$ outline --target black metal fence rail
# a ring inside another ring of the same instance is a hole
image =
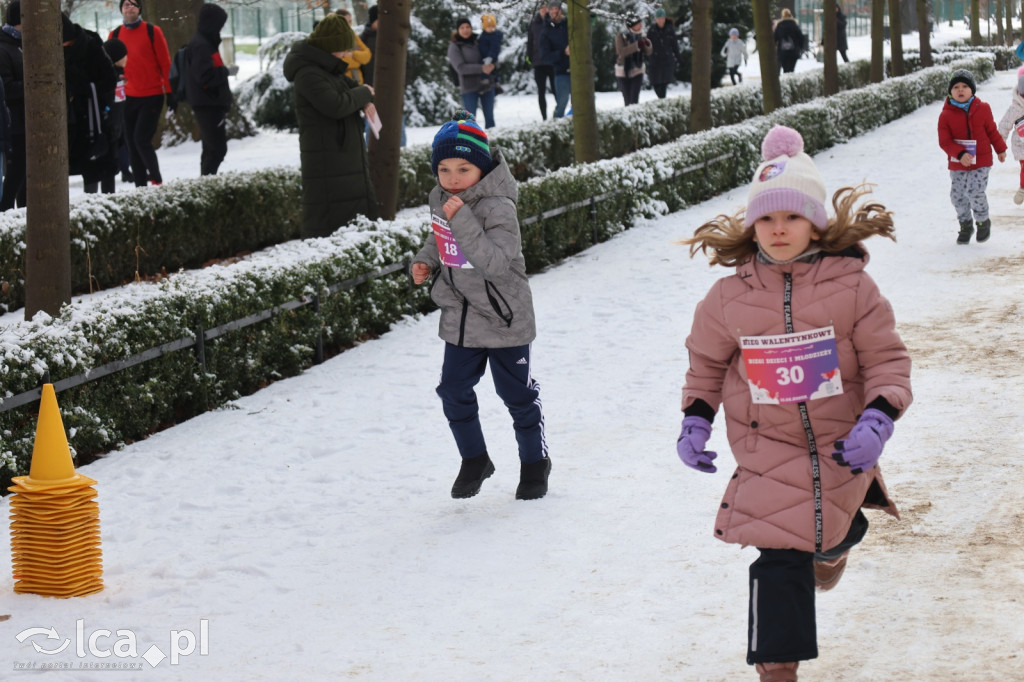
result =
[[[304,296],[209,329],[197,328],[194,335],[164,343],[126,358],[92,368],[80,374],[53,382],[53,386],[56,393],[117,373],[173,352],[194,347],[202,370],[206,371],[205,343],[226,334],[272,318],[281,312],[295,310],[312,304],[314,312],[319,312],[319,295],[308,296]],[[629,190],[624,188],[607,191],[588,198],[550,209],[539,214],[522,219],[519,224],[527,225],[560,215],[572,210],[589,207],[591,216],[594,221],[594,242],[597,243],[597,204]],[[372,279],[379,278],[408,268],[410,261],[402,261],[370,271],[328,286],[327,291],[332,293],[353,288]],[[0,413],[40,400],[42,392],[42,386],[7,398],[0,397]],[[677,178],[699,170],[706,170],[709,166],[732,158],[731,154],[722,154],[675,171],[670,177]],[[323,338],[318,334],[314,356],[315,365],[323,361]]]

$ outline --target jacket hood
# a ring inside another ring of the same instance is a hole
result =
[[[284,76],[289,82],[293,82],[299,70],[308,67],[315,67],[333,73],[344,74],[347,68],[346,64],[329,53],[308,44],[306,40],[301,40],[294,44],[285,59],[283,65]]]
[[[489,172],[475,185],[461,192],[459,196],[466,204],[470,204],[482,198],[496,196],[504,196],[516,204],[518,197],[518,186],[501,151],[496,146],[491,145],[490,151],[495,164]],[[442,203],[453,194],[441,188]]]
[[[197,30],[205,35],[213,37],[217,37],[227,21],[228,15],[226,11],[221,7],[217,5],[206,3],[201,8],[199,12],[197,24]]]

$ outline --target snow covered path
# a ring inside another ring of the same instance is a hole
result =
[[[433,390],[442,360],[436,315],[403,321],[388,333],[303,374],[140,442],[81,470],[99,482],[106,590],[70,601],[13,594],[9,555],[0,552],[0,628],[0,667],[68,662],[62,680],[107,680],[106,673],[80,670],[82,663],[139,662],[147,679],[233,681],[299,679],[421,680],[731,681],[756,677],[744,661],[747,566],[757,552],[714,541],[711,527],[732,461],[721,429],[709,444],[721,454],[718,475],[701,475],[679,464],[674,451],[686,354],[683,343],[695,305],[721,271],[672,243],[717,213],[731,213],[746,201],[743,187],[682,212],[641,225],[532,279],[540,334],[534,345],[535,375],[542,387],[553,470],[549,496],[532,504],[513,500],[518,468],[510,421],[486,377],[480,385],[484,425],[497,471],[476,498],[456,502],[447,495],[459,461]],[[853,554],[843,585],[819,598],[820,659],[801,665],[802,679],[836,681],[1019,680],[1024,648],[1024,473],[1016,466],[1024,436],[1020,408],[1024,339],[1024,209],[1011,204],[1019,167],[1011,160],[994,168],[989,188],[994,227],[989,243],[958,248],[946,169],[934,141],[937,104],[816,157],[829,190],[865,179],[877,183],[876,198],[896,212],[898,244],[873,238],[869,271],[891,301],[914,360],[915,401],[881,460],[903,521],[872,512],[869,536]],[[208,620],[208,648],[151,666],[140,659],[75,654],[74,639],[79,618],[86,638],[98,631],[96,649],[113,650],[121,629],[134,632],[140,656],[153,644],[167,655]],[[1016,74],[1001,73],[979,89],[998,117],[1008,104]],[[42,655],[31,644],[55,649],[60,640],[14,637],[28,627],[52,628],[74,643],[60,655]]]

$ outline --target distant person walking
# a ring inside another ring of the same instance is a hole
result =
[[[143,0],[123,0],[120,9],[124,23],[109,33],[108,39],[116,38],[124,43],[128,51],[128,60],[125,67],[125,132],[130,152],[133,178],[136,186],[141,187],[147,184],[162,185],[162,177],[156,152],[152,142],[166,101],[171,108],[175,104],[169,81],[170,55],[162,29],[141,19]]]
[[[774,30],[774,40],[776,44],[778,62],[783,73],[794,72],[796,63],[803,51],[807,49],[807,43],[806,38],[789,9],[784,8]]]
[[[667,87],[675,81],[675,72],[680,53],[679,43],[672,20],[668,18],[664,9],[659,8],[655,13],[655,23],[647,30],[647,38],[651,45],[652,51],[648,59],[648,78],[658,98],[665,98],[667,93]]]
[[[625,20],[626,30],[616,34],[615,40],[616,58],[615,73],[619,89],[623,97],[625,107],[638,103],[644,75],[646,71],[645,64],[645,56],[651,55],[653,50],[651,41],[644,36],[642,22],[638,15],[629,15]]]
[[[847,53],[848,48],[847,31],[847,18],[838,5],[836,6],[837,49],[844,62],[848,63],[849,59]]]
[[[360,37],[362,42],[370,51],[370,59],[361,68],[363,78],[362,82],[367,85],[373,85],[374,79],[374,74],[379,10],[377,5],[373,5],[368,8],[368,18],[367,22],[363,27]]]
[[[541,40],[542,56],[544,63],[552,65],[554,76],[556,106],[552,117],[559,118],[564,116],[571,95],[571,81],[569,73],[570,59],[568,29],[561,3],[556,1],[548,4],[548,19]]]
[[[354,46],[354,33],[344,18],[333,13],[320,21],[308,38],[293,45],[283,64],[284,78],[293,83],[298,123],[302,185],[302,224],[300,233],[303,238],[328,236],[360,214],[372,219],[377,217],[377,205],[370,177],[366,147],[363,140],[364,124],[360,113],[375,114],[373,86],[356,84],[346,76],[347,66],[340,55]]]
[[[553,95],[555,91],[553,66],[544,62],[541,39],[548,16],[548,6],[546,1],[540,5],[529,26],[527,40],[527,57],[533,68],[538,98],[538,102],[543,121],[547,119],[547,108],[546,91],[549,84]]]
[[[227,152],[227,119],[232,103],[232,95],[229,82],[229,68],[224,64],[220,54],[221,32],[228,18],[227,12],[218,5],[207,3],[200,8],[196,32],[188,43],[189,70],[186,76],[186,97],[194,113],[199,126],[202,146],[200,169],[200,175],[215,175]]]
[[[0,210],[26,206],[26,148],[24,98],[24,87],[20,1],[14,0],[7,7],[4,23],[0,31],[0,79],[3,83],[8,110],[10,114],[9,146],[5,158],[4,180]]]
[[[478,108],[482,108],[486,128],[495,127],[494,110],[495,90],[493,80],[489,79],[498,66],[493,63],[484,63],[479,47],[477,35],[473,31],[469,18],[462,17],[457,20],[456,29],[453,33],[448,47],[447,56],[449,62],[459,78],[459,87],[464,109],[475,116]],[[484,78],[488,78],[488,83],[483,83]]]
[[[742,83],[743,79],[742,75],[739,70],[740,66],[746,64],[748,58],[748,54],[745,41],[741,39],[737,28],[731,28],[729,32],[729,38],[724,45],[721,51],[721,55],[726,57],[726,64],[732,84]]]

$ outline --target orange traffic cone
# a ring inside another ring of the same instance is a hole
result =
[[[75,472],[65,432],[52,385],[44,384],[29,476],[15,477],[9,490],[15,494],[10,499],[11,538],[15,592],[60,597],[84,596],[103,590],[98,506],[96,499],[95,480]]]

